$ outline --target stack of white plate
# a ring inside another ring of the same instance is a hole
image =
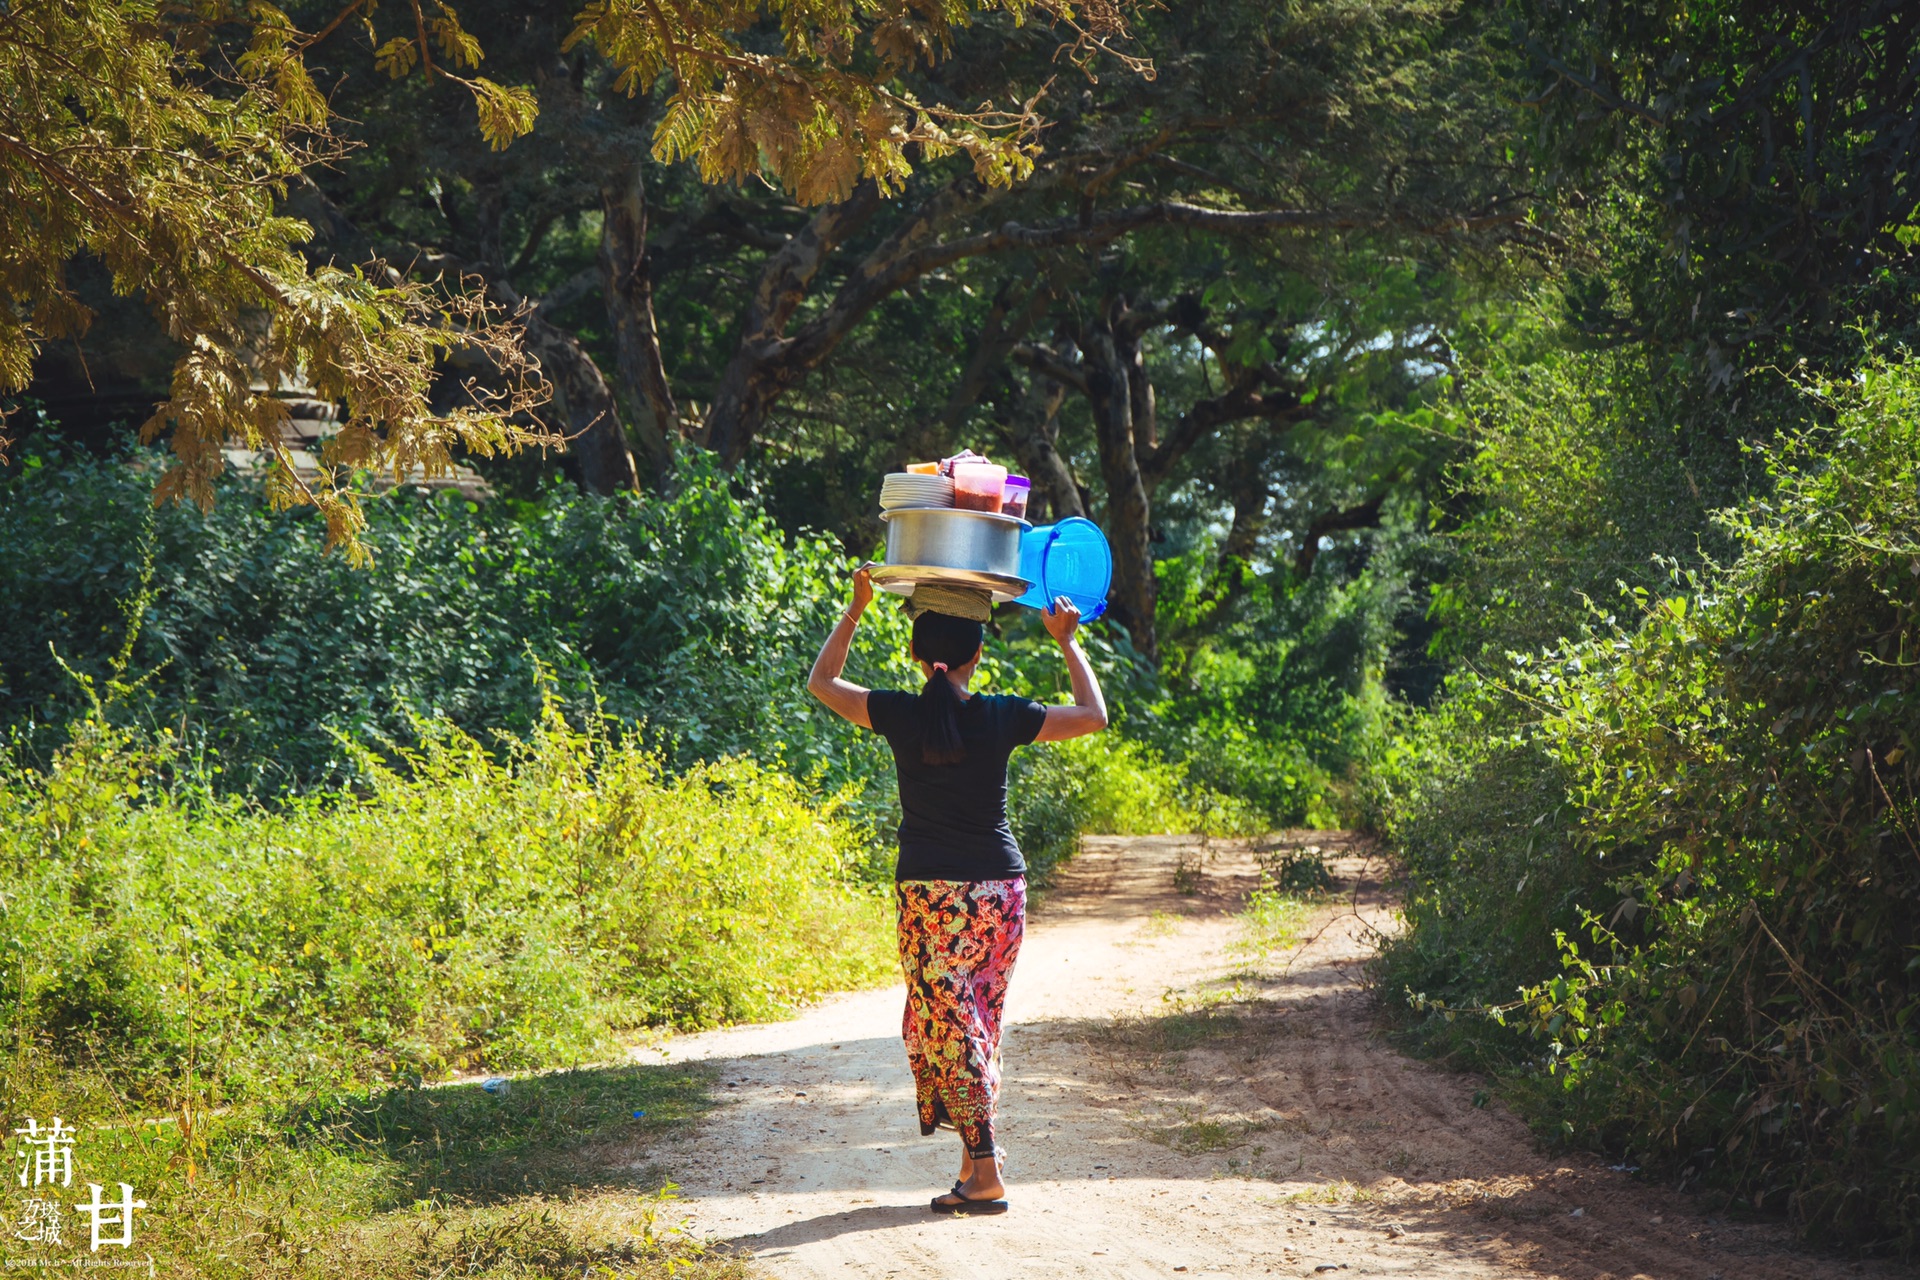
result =
[[[923,508],[950,508],[954,506],[954,489],[951,477],[901,472],[885,474],[880,493],[880,505],[883,511]]]

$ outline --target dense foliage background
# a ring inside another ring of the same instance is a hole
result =
[[[351,27],[303,54],[349,146],[286,193],[315,265],[387,261],[466,275],[524,317],[569,453],[464,458],[493,489],[484,501],[359,479],[371,569],[330,557],[312,513],[268,511],[258,476],[223,480],[211,510],[147,506],[161,462],[114,424],[154,396],[156,329],[121,309],[84,255],[72,277],[101,313],[85,347],[44,347],[0,477],[0,682],[18,866],[66,978],[33,986],[15,951],[0,957],[0,988],[23,990],[15,1037],[75,1067],[74,1033],[140,1067],[157,1097],[192,1074],[158,973],[179,962],[227,975],[236,1046],[312,1021],[338,1044],[337,1079],[566,1057],[622,1025],[730,1018],[847,978],[860,946],[779,962],[759,986],[688,936],[643,944],[576,1009],[521,999],[539,965],[583,971],[648,923],[593,893],[533,903],[534,861],[475,891],[434,834],[491,795],[555,858],[619,857],[648,888],[654,856],[729,864],[715,891],[771,932],[803,891],[711,833],[746,813],[809,848],[836,920],[872,912],[893,806],[886,754],[804,698],[804,669],[880,531],[872,500],[881,470],[972,445],[1033,476],[1039,512],[1101,521],[1117,553],[1113,612],[1087,634],[1116,715],[1110,735],[1018,756],[1017,828],[1043,871],[1085,831],[1365,822],[1404,855],[1408,920],[1375,972],[1411,1043],[1490,1071],[1548,1141],[1588,1146],[1854,1249],[1920,1249],[1920,840],[1912,672],[1920,658],[1920,392],[1908,351],[1920,314],[1920,28],[1906,6],[1318,0],[1278,7],[1202,1],[1136,12],[1128,49],[1154,61],[1050,86],[1031,174],[1007,188],[959,158],[916,152],[912,174],[803,206],[770,185],[719,186],[647,152],[671,85],[632,94],[592,46],[561,48],[570,6],[460,4],[496,80],[539,90],[531,135],[501,150],[478,131],[471,89],[423,75],[376,78]],[[928,102],[1025,101],[1056,72],[1054,35],[988,10],[905,80]],[[337,918],[321,895],[275,906],[295,927],[269,942],[245,929],[286,851],[389,888],[366,923]],[[1059,663],[1030,615],[1007,608],[991,624],[990,687],[1061,697]],[[228,915],[178,922],[101,881],[111,864],[138,883],[216,874]],[[854,678],[907,683],[901,615],[876,609],[855,646]],[[602,845],[555,816],[551,779],[579,775],[597,813],[659,812]],[[428,943],[321,973],[305,942],[348,949],[374,928]],[[328,1021],[366,982],[391,999],[391,1026]],[[485,383],[502,371],[456,351],[446,370]],[[385,848],[356,834],[389,821],[414,834]]]
[[[1421,1043],[1499,1073],[1548,1139],[1589,1145],[1747,1208],[1787,1213],[1811,1233],[1859,1247],[1913,1251],[1920,1170],[1913,1157],[1920,1042],[1911,667],[1920,576],[1912,539],[1918,494],[1909,340],[1917,310],[1911,115],[1916,24],[1896,6],[1752,6],[1507,7],[1541,115],[1531,150],[1568,193],[1595,250],[1524,294],[1524,307],[1475,351],[1459,404],[1471,442],[1446,499],[1450,573],[1433,595],[1441,648],[1454,660],[1443,699],[1383,742],[1369,777],[1376,818],[1407,858],[1409,928],[1381,957],[1380,983]]]

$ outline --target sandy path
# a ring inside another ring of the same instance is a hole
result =
[[[1260,958],[1235,947],[1242,930],[1232,916],[1254,879],[1252,856],[1240,847],[1207,850],[1197,893],[1176,893],[1173,871],[1194,844],[1172,837],[1094,840],[1035,911],[1010,995],[1002,1126],[1013,1212],[997,1218],[936,1219],[925,1206],[954,1176],[957,1140],[919,1137],[899,1027],[900,989],[843,996],[790,1021],[672,1040],[667,1056],[717,1062],[729,1104],[692,1135],[648,1154],[679,1175],[697,1230],[751,1254],[776,1277],[940,1277],[1365,1275],[1419,1277],[1561,1277],[1565,1280],[1729,1280],[1912,1275],[1802,1254],[1778,1227],[1730,1223],[1680,1195],[1639,1184],[1591,1159],[1543,1157],[1520,1123],[1497,1106],[1473,1106],[1481,1082],[1403,1058],[1385,1045],[1358,980],[1370,930],[1394,927],[1375,865],[1330,833],[1301,836],[1328,848],[1348,901],[1318,911],[1294,949]]]

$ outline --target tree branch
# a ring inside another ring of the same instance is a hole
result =
[[[980,398],[990,377],[998,370],[1028,331],[1043,316],[1054,298],[1044,279],[1029,289],[1023,301],[1017,297],[1017,286],[1010,285],[997,296],[967,364],[956,381],[940,414],[910,434],[904,444],[907,452],[923,457],[941,444],[958,425],[965,414]]]
[[[870,181],[861,183],[847,200],[819,210],[801,231],[785,240],[763,266],[750,306],[746,327],[749,336],[763,339],[779,335],[803,299],[805,292],[831,253],[850,235],[878,212],[884,202],[876,184]]]
[[[543,319],[559,313],[594,292],[601,284],[601,275],[599,267],[584,268],[535,301],[534,306]]]
[[[1071,388],[1084,395],[1090,393],[1085,370],[1081,365],[1070,361],[1043,344],[1019,343],[1010,350],[1009,355],[1013,361]]]
[[[507,270],[510,276],[516,275],[525,270],[545,241],[548,234],[558,217],[556,213],[549,212],[539,216],[529,228],[522,247]]]
[[[1665,118],[1644,105],[1630,101],[1609,90],[1598,82],[1575,72],[1561,60],[1550,55],[1536,42],[1529,42],[1542,64],[1562,79],[1612,109],[1624,112],[1649,123],[1664,126],[1667,122]]]
[[[1249,235],[1288,229],[1376,229],[1399,225],[1430,235],[1454,234],[1525,222],[1525,212],[1504,212],[1488,215],[1455,215],[1413,224],[1402,218],[1334,210],[1220,210],[1177,201],[1163,201],[1058,220],[1031,227],[1009,222],[994,230],[903,252],[931,222],[919,217],[867,257],[848,280],[829,307],[771,352],[809,369],[833,349],[854,324],[880,302],[914,280],[964,259],[1018,250],[1030,251],[1107,243],[1138,230],[1154,227],[1176,227],[1228,235]]]
[[[1165,441],[1141,457],[1141,470],[1150,489],[1157,487],[1188,452],[1217,429],[1232,422],[1258,418],[1280,421],[1299,421],[1310,413],[1291,390],[1272,395],[1257,393],[1258,379],[1249,377],[1219,396],[1196,402],[1179,419]]]
[[[708,234],[720,236],[748,246],[776,253],[791,241],[793,236],[762,227],[750,222],[731,204],[721,203],[702,213],[689,229],[694,234]]]
[[[1385,498],[1384,492],[1357,507],[1326,512],[1311,523],[1295,555],[1294,570],[1297,578],[1304,579],[1310,576],[1319,552],[1319,543],[1321,539],[1334,533],[1377,526]]]

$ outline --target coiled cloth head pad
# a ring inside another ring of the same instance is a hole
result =
[[[989,621],[992,615],[992,596],[989,590],[936,583],[920,583],[904,601],[909,618],[914,619],[927,612],[935,612],[982,623]]]

